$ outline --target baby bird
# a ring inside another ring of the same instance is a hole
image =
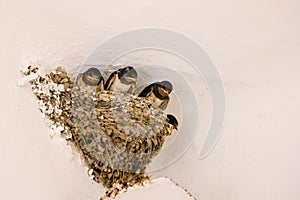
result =
[[[80,86],[88,86],[95,87],[99,90],[103,90],[104,86],[104,80],[102,76],[100,71],[96,68],[89,68],[89,69],[85,71],[85,72],[78,75],[76,80],[76,84]]]
[[[167,117],[167,122],[172,125],[173,125],[174,129],[178,130],[178,122],[175,116],[171,115],[172,114],[168,114]]]
[[[133,67],[129,66],[124,68],[123,68],[116,71],[112,73],[106,82],[104,88],[106,90],[113,91],[117,91],[132,94],[136,86],[137,77],[138,75],[136,71]]]
[[[154,103],[164,110],[166,109],[169,102],[170,98],[169,96],[173,89],[173,88],[172,84],[168,81],[163,81],[159,82],[156,82],[151,84],[145,88],[144,89],[139,95],[139,97],[147,97],[151,96],[154,100]]]

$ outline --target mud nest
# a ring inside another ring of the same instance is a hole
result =
[[[80,87],[76,86],[64,68],[59,67],[53,72],[46,74],[41,74],[38,68],[30,66],[21,72],[29,79],[29,81],[33,92],[37,97],[40,110],[49,121],[51,128],[59,132],[80,154],[89,169],[89,175],[97,182],[101,183],[108,188],[107,197],[113,196],[125,188],[136,185],[141,185],[150,178],[145,173],[147,166],[151,161],[160,151],[164,143],[167,136],[171,135],[174,128],[171,124],[167,123],[167,118],[163,110],[154,104],[152,98],[143,98],[128,94],[116,92],[104,91],[97,91],[89,87]]]

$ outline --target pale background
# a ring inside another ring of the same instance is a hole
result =
[[[50,139],[47,128],[42,119],[28,87],[21,90],[16,83],[19,76],[19,66],[31,63],[39,63],[48,68],[63,65],[71,68],[78,65],[100,43],[113,35],[132,29],[147,27],[155,27],[166,28],[177,31],[193,39],[204,47],[218,68],[224,80],[227,99],[227,115],[222,138],[212,153],[204,160],[197,160],[201,139],[200,135],[186,154],[172,166],[161,171],[154,176],[169,176],[186,188],[197,198],[205,200],[239,200],[266,199],[279,200],[283,199],[296,200],[300,199],[300,160],[299,156],[300,148],[299,118],[300,104],[300,26],[299,17],[300,2],[296,0],[270,0],[186,1],[172,0],[138,1],[125,0],[121,1],[112,0],[108,1],[33,1],[0,0],[0,61],[1,73],[0,84],[2,95],[0,102],[2,114],[0,121],[1,128],[0,157],[0,199],[49,200],[95,200],[105,191],[87,177],[84,167],[79,163],[79,159],[58,139]]]

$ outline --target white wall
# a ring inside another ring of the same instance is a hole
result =
[[[17,87],[18,71],[21,64],[39,63],[49,69],[62,64],[70,69],[77,67],[92,50],[104,40],[118,33],[128,30],[145,27],[158,27],[172,29],[191,37],[205,48],[217,66],[224,80],[227,98],[227,114],[222,138],[211,155],[204,160],[197,160],[201,136],[195,142],[188,152],[172,166],[161,171],[157,175],[169,176],[186,188],[199,199],[212,200],[288,199],[293,200],[300,199],[300,161],[299,157],[300,147],[299,121],[300,95],[300,61],[300,30],[299,17],[300,2],[296,0],[267,0],[189,1],[169,0],[137,1],[126,0],[120,1],[113,0],[107,1],[34,1],[0,0],[0,65],[1,69],[0,78],[2,97],[0,101],[2,114],[0,121],[1,128],[0,157],[0,195],[2,199],[96,199],[104,192],[97,184],[93,184],[87,177],[84,169],[79,163],[79,158],[71,154],[69,149],[60,144],[61,140],[49,138],[46,127],[42,120],[29,89],[21,89]]]

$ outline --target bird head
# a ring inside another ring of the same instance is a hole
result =
[[[172,92],[173,88],[172,84],[168,81],[160,81],[162,82],[158,82],[157,85],[159,94],[163,97],[165,97],[170,96],[168,95]]]
[[[178,130],[178,122],[175,116],[171,115],[172,114],[168,114],[167,117],[167,122],[172,125],[173,125],[174,129]]]
[[[118,71],[119,78],[123,81],[128,82],[126,83],[131,83],[136,82],[137,78],[137,74],[136,70],[132,67],[130,66],[126,66],[128,67],[123,68]]]
[[[84,72],[82,78],[83,82],[87,84],[87,85],[94,86],[98,86],[101,82],[103,79],[103,78],[100,71],[96,68],[89,68],[88,70]]]

